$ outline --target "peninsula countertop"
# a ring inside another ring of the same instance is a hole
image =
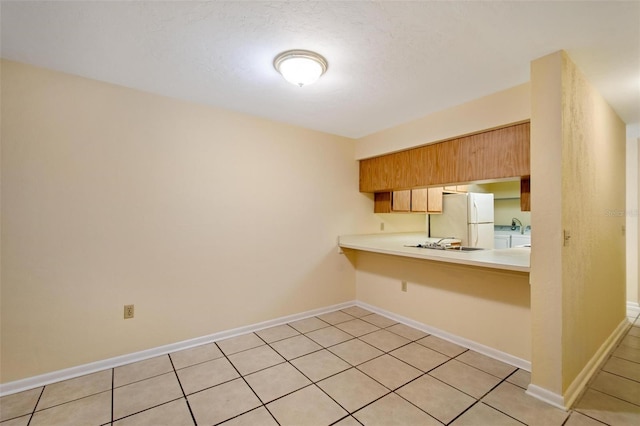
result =
[[[491,249],[463,252],[459,251],[439,250],[406,246],[435,242],[440,238],[428,238],[425,232],[412,233],[387,233],[339,236],[339,246],[343,248],[392,255],[435,261],[497,269],[530,273],[530,247],[499,249]]]

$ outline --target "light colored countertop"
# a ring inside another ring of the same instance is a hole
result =
[[[530,248],[491,249],[465,252],[438,250],[405,246],[423,244],[427,242],[436,242],[440,238],[428,238],[425,233],[380,233],[382,234],[348,235],[339,237],[339,246],[344,248],[379,253],[421,259],[490,268],[523,272],[530,272]]]

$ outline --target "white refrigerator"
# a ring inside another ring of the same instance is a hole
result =
[[[454,237],[460,239],[463,246],[490,248],[494,248],[494,199],[493,194],[479,193],[466,193],[464,194],[444,194],[443,199],[443,214],[429,214],[430,236],[439,238]]]

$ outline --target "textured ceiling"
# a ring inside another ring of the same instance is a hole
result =
[[[229,109],[349,137],[360,137],[528,81],[530,61],[564,48],[627,124],[640,122],[640,1],[622,2],[497,2],[376,1],[372,2],[269,2],[235,1],[198,2],[182,1],[160,2],[1,2],[1,57],[155,93]],[[273,68],[272,61],[279,52],[291,49],[310,49],[324,55],[329,63],[329,70],[316,84],[299,88],[285,82]]]

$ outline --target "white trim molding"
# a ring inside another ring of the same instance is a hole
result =
[[[640,315],[640,304],[635,302],[630,301],[626,301],[626,312],[627,317],[634,317],[634,318]]]
[[[530,384],[526,392],[529,395],[550,404],[562,409],[568,411],[583,392],[593,376],[602,366],[607,359],[609,354],[614,350],[618,343],[624,336],[630,325],[626,317],[622,321],[600,347],[567,389],[563,395],[552,392],[536,385]]]
[[[475,351],[482,354],[524,370],[531,371],[531,362],[465,338],[460,337],[436,328],[393,313],[357,300],[356,305],[358,306],[412,327],[461,346]]]
[[[546,403],[566,411],[565,402],[563,396],[536,385],[530,384],[525,392],[526,394],[531,396]]]
[[[233,329],[219,332],[196,338],[107,359],[77,366],[7,383],[0,385],[0,397],[35,388],[57,382],[132,363],[205,344],[280,325],[356,305],[355,300],[326,307],[308,311]]]

